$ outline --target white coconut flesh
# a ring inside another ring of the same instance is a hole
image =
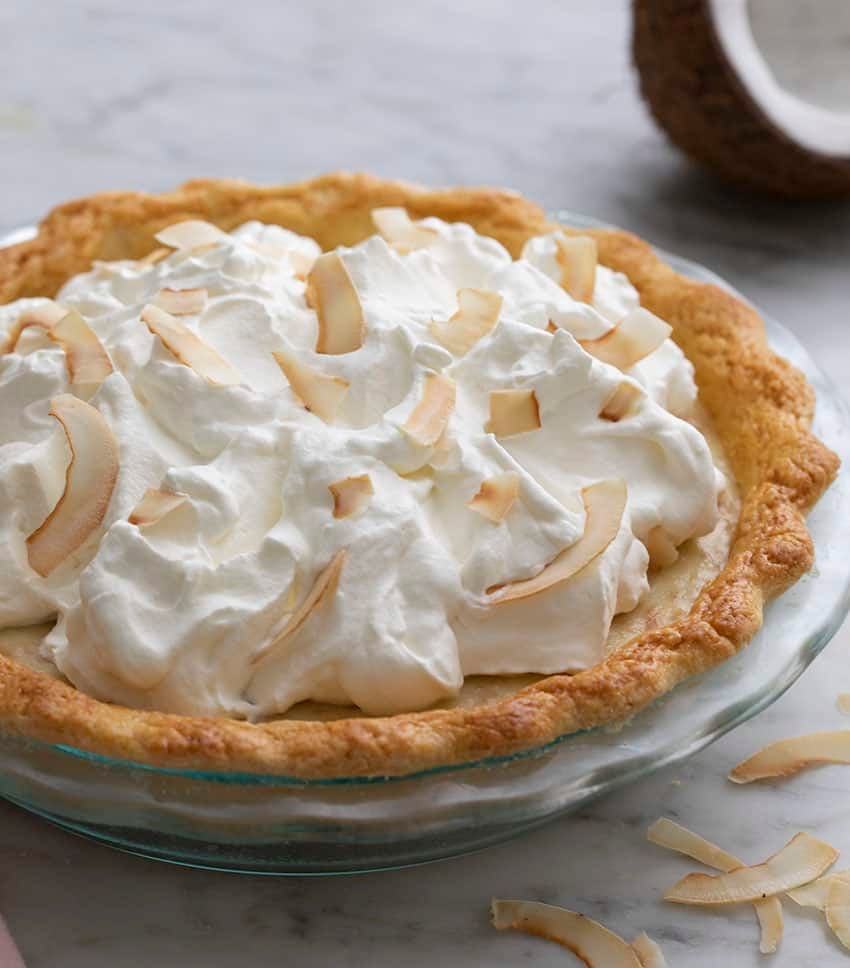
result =
[[[847,56],[847,45],[850,40],[850,4],[843,0],[708,0],[713,25],[724,56],[755,105],[780,132],[806,150],[838,159],[850,158],[850,63]]]

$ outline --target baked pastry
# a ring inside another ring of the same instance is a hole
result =
[[[763,604],[810,568],[814,551],[802,517],[837,473],[837,458],[809,432],[814,395],[801,374],[769,350],[757,313],[726,292],[679,277],[637,238],[612,229],[581,233],[550,223],[536,206],[509,192],[484,189],[432,191],[361,175],[335,174],[291,186],[260,188],[237,182],[194,181],[170,195],[103,194],[59,207],[45,219],[35,240],[0,251],[0,530],[9,549],[0,585],[0,729],[144,763],[317,777],[400,774],[529,749],[577,729],[622,722],[684,679],[736,653],[760,627]]]

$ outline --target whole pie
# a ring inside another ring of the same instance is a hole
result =
[[[764,602],[796,581],[813,563],[813,546],[803,518],[836,474],[838,458],[809,432],[814,396],[803,375],[769,349],[756,311],[725,291],[678,276],[638,238],[617,230],[577,230],[550,222],[537,206],[506,190],[437,190],[341,172],[280,188],[199,179],[170,194],[107,193],[69,203],[48,214],[34,240],[0,250],[0,727],[6,732],[154,765],[263,772],[308,778],[402,774],[536,748],[572,731],[623,722],[682,681],[734,655],[760,627]]]

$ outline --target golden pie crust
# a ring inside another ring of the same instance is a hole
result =
[[[619,230],[594,230],[601,263],[627,274],[639,292],[642,304],[671,324],[674,338],[694,365],[700,395],[738,486],[741,508],[728,560],[718,575],[701,590],[688,613],[673,623],[641,632],[586,672],[545,677],[508,696],[480,703],[386,717],[356,716],[329,721],[286,719],[257,723],[140,711],[98,701],[45,672],[0,655],[0,730],[124,759],[173,768],[250,771],[309,779],[363,775],[398,775],[536,748],[572,731],[625,721],[685,679],[720,663],[741,649],[761,626],[764,602],[789,587],[813,565],[813,545],[803,517],[837,474],[839,458],[809,432],[815,395],[802,374],[768,348],[761,319],[753,309],[720,288],[686,279],[670,268],[640,239]],[[484,188],[434,190],[360,174],[336,173],[286,186],[259,187],[237,181],[195,179],[170,194],[104,193],[63,204],[45,218],[35,239],[0,251],[0,304],[27,296],[53,296],[65,281],[100,260],[142,257],[156,247],[155,232],[176,221],[201,217],[227,230],[253,218],[314,237],[324,248],[354,244],[373,233],[370,211],[378,206],[405,206],[413,218],[431,216],[470,223],[479,233],[497,238],[517,258],[526,239],[554,228],[538,206],[509,191]]]

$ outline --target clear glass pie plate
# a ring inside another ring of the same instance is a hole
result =
[[[804,371],[817,391],[816,433],[841,455],[845,469],[808,518],[818,554],[815,569],[767,609],[764,628],[743,652],[707,674],[686,682],[617,731],[603,729],[566,735],[546,746],[506,758],[483,760],[401,777],[339,778],[317,781],[241,773],[173,770],[108,759],[69,746],[40,744],[7,735],[0,736],[0,795],[62,826],[124,850],[167,861],[222,870],[275,874],[328,874],[390,868],[444,858],[504,841],[668,764],[683,760],[772,703],[789,687],[830,640],[850,608],[850,413],[836,390],[786,328],[767,319],[770,344]],[[679,271],[698,279],[725,284],[705,268],[662,252]],[[596,224],[572,213],[560,212],[557,217],[568,224]]]

